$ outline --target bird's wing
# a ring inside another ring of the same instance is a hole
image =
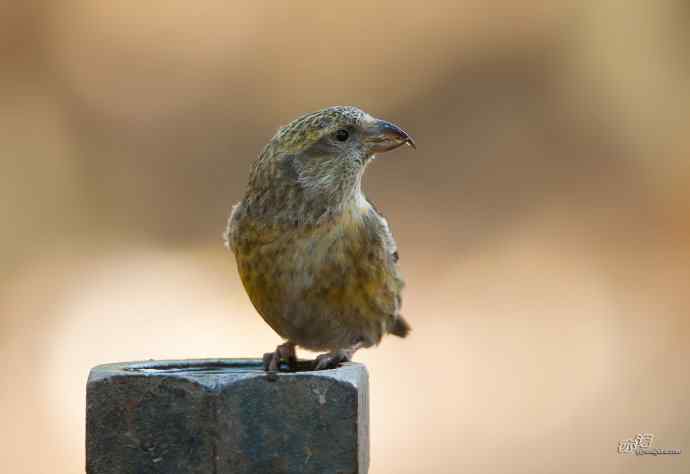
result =
[[[381,265],[384,283],[381,288],[377,299],[380,310],[393,317],[398,318],[401,305],[401,293],[404,286],[404,282],[398,267],[399,256],[396,243],[394,239],[388,223],[385,217],[372,205],[372,210],[369,214],[370,218],[366,220],[366,225],[370,227],[370,233],[377,235],[382,254],[379,263]]]
[[[384,247],[392,259],[394,264],[397,264],[399,257],[397,245],[391,231],[387,220],[374,204],[367,198],[367,202],[370,206],[374,222],[378,229],[377,229],[383,240]],[[397,265],[394,266],[397,272]]]
[[[404,286],[404,281],[398,267],[399,256],[397,246],[387,221],[383,215],[372,206],[382,229],[382,233],[384,244],[388,258],[384,260],[385,273],[389,275],[388,279],[389,283],[387,286],[391,290],[382,292],[388,295],[388,307],[394,307],[393,318],[389,323],[387,327],[387,332],[400,337],[406,337],[411,330],[410,326],[400,313],[402,302],[401,292]]]

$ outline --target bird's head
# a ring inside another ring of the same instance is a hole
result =
[[[273,187],[299,187],[299,195],[308,200],[316,200],[325,204],[336,205],[359,192],[362,174],[367,164],[374,155],[392,150],[406,144],[415,147],[414,141],[404,130],[393,124],[373,117],[358,108],[349,106],[335,106],[301,116],[279,130],[264,150],[258,162],[257,173],[265,175],[255,183]]]
[[[363,161],[371,157],[375,154],[391,150],[405,144],[415,146],[413,139],[402,129],[388,122],[373,117],[358,108],[350,106],[335,106],[301,116],[279,130],[272,140],[273,144],[288,154],[309,153],[313,156],[335,156]]]

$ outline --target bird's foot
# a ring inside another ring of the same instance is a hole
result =
[[[314,370],[319,370],[334,369],[341,365],[342,363],[351,361],[354,353],[363,345],[359,342],[351,347],[345,349],[341,349],[336,351],[318,355],[314,362]]]
[[[290,342],[286,342],[277,346],[274,352],[265,353],[263,357],[263,362],[264,370],[268,372],[276,372],[280,370],[281,363],[283,360],[288,363],[288,371],[295,371],[297,368],[297,360],[295,348],[295,344]]]
[[[337,351],[333,352],[321,354],[317,356],[314,362],[314,370],[319,370],[334,369],[338,367],[341,363],[350,361],[352,359],[343,351]]]

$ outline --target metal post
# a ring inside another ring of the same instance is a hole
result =
[[[348,363],[335,370],[266,374],[261,368],[261,361],[250,359],[218,359],[119,363],[97,366],[91,370],[87,386],[86,429],[86,473],[91,474],[163,473],[167,474],[284,473],[367,473],[369,440],[368,373],[362,364]]]

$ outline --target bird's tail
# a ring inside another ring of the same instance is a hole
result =
[[[398,316],[393,324],[389,330],[389,334],[390,333],[399,337],[403,338],[407,336],[411,330],[411,326],[408,323],[402,316]]]

